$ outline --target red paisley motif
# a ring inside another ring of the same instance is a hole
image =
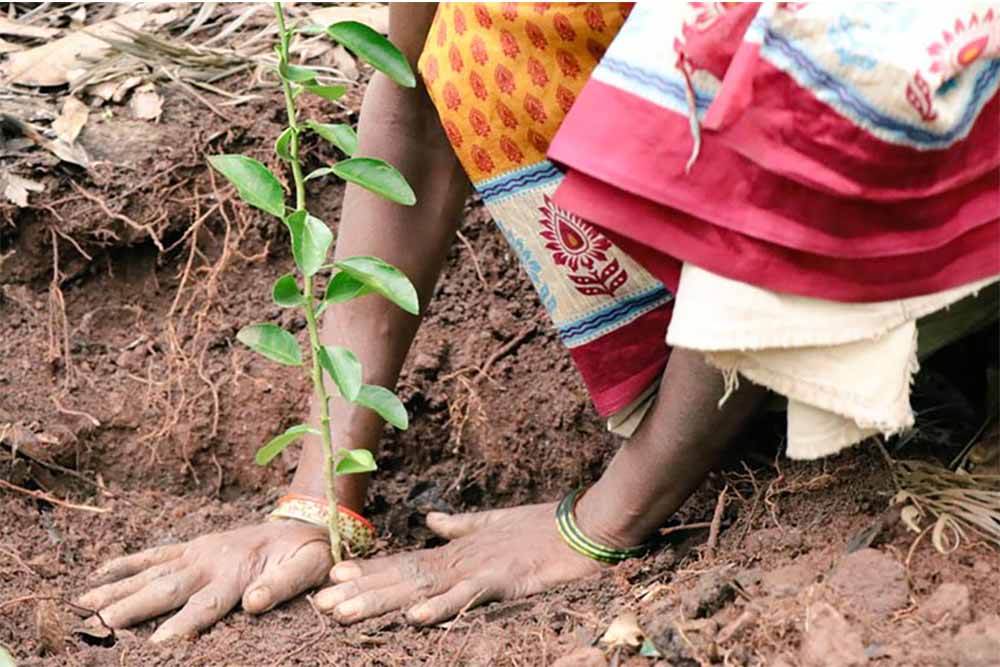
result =
[[[524,101],[524,109],[535,122],[540,123],[545,123],[548,119],[548,115],[545,110],[543,103],[536,97],[530,94],[527,94]]]
[[[517,18],[518,8],[516,2],[506,2],[502,4],[502,14],[505,19],[509,21],[513,21]]]
[[[470,86],[474,94],[478,99],[483,100],[487,99],[488,92],[484,81],[478,72],[472,70],[469,75],[469,80]]]
[[[437,34],[437,44],[439,47],[443,47],[446,41],[447,37],[447,25],[445,21],[440,21]]]
[[[606,50],[605,46],[591,38],[588,38],[587,43],[587,47],[588,51],[595,61],[599,62],[603,56]]]
[[[510,69],[501,64],[498,64],[494,72],[494,76],[497,87],[504,93],[510,95],[516,88],[516,86],[513,74]]]
[[[461,72],[464,64],[458,47],[453,43],[449,51],[449,60],[451,68],[455,73]]]
[[[461,96],[456,86],[451,82],[447,82],[444,87],[443,90],[444,99],[446,106],[449,110],[457,110],[461,105]]]
[[[482,137],[487,137],[492,132],[487,118],[483,112],[478,109],[472,109],[469,114],[469,122],[476,134]]]
[[[439,72],[437,59],[432,55],[425,60],[423,75],[425,83],[429,88],[438,78]]]
[[[585,19],[588,25],[594,32],[601,33],[604,31],[607,26],[603,16],[602,8],[597,5],[590,5],[584,12]]]
[[[484,65],[489,59],[488,53],[484,42],[478,35],[471,40],[470,48],[473,59],[478,65]]]
[[[524,25],[525,32],[534,47],[539,50],[544,50],[547,45],[547,41],[541,28],[536,24],[531,21],[526,21]]]
[[[535,12],[540,15],[545,13],[551,6],[552,3],[548,2],[535,2],[533,7]]]
[[[507,30],[502,30],[500,36],[501,46],[503,51],[506,56],[512,59],[516,59],[520,52],[520,48],[517,43],[516,39],[512,33]]]
[[[496,109],[501,121],[505,127],[512,129],[517,127],[519,123],[515,114],[507,105],[500,101],[498,101],[496,105]]]
[[[556,60],[558,65],[564,76],[571,78],[575,78],[581,73],[581,68],[575,56],[566,50],[561,49],[556,52]]]
[[[528,137],[535,150],[542,154],[546,154],[549,144],[549,139],[534,130],[529,129],[528,133]]]
[[[533,83],[539,87],[544,87],[550,80],[548,75],[542,63],[532,56],[528,63],[527,69]]]
[[[573,41],[576,37],[576,33],[568,17],[561,13],[556,13],[553,18],[553,24],[556,31],[562,40],[567,41]]]
[[[512,141],[507,135],[500,138],[500,147],[508,159],[512,162],[520,164],[523,161],[524,157],[523,153],[514,141]]]
[[[453,147],[457,149],[461,147],[463,140],[461,133],[457,125],[450,120],[445,120],[443,124],[444,129],[449,140]]]
[[[494,162],[488,153],[479,146],[478,145],[472,147],[471,151],[473,159],[478,169],[483,172],[488,173],[492,172],[495,168]]]
[[[575,101],[575,96],[573,92],[561,85],[559,85],[556,92],[556,98],[557,102],[564,113],[568,113],[570,109]]]
[[[487,7],[481,3],[477,3],[474,8],[474,12],[477,22],[484,28],[490,28],[493,22]]]
[[[456,7],[454,11],[454,28],[457,35],[463,35],[467,28],[466,20],[463,12],[460,8]]]

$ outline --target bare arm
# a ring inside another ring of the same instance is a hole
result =
[[[454,236],[470,186],[439,123],[438,117],[422,84],[413,89],[404,89],[378,74],[368,88],[360,115],[358,155],[378,157],[397,167],[414,187],[418,204],[411,208],[390,203],[354,185],[347,186],[336,249],[337,259],[358,255],[376,255],[401,269],[414,283],[424,312]],[[420,321],[374,294],[326,310],[321,337],[324,344],[342,345],[354,351],[364,367],[365,382],[393,388]],[[376,449],[382,430],[382,419],[369,410],[335,399],[331,405],[331,426],[335,447]],[[421,49],[435,9],[433,4],[392,4],[390,10],[390,38],[414,63]],[[323,498],[322,452],[319,437],[310,437],[306,440],[291,490]],[[340,478],[338,496],[343,504],[361,511],[369,476],[354,475]],[[313,405],[311,421],[318,424],[318,404]]]

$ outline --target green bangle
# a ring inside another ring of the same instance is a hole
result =
[[[574,509],[577,501],[583,491],[582,487],[568,494],[561,500],[556,509],[556,522],[559,533],[562,538],[572,549],[585,556],[605,563],[616,564],[625,560],[645,555],[650,550],[650,545],[646,544],[624,549],[605,546],[595,542],[582,533],[576,523],[574,516]]]

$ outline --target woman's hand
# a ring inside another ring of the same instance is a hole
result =
[[[556,528],[554,503],[460,515],[428,514],[427,524],[436,534],[453,541],[441,547],[361,561],[344,561],[330,572],[336,585],[318,592],[315,599],[318,609],[329,611],[342,623],[351,623],[399,609],[406,609],[406,616],[413,623],[424,625],[437,623],[456,615],[464,608],[490,601],[522,597],[599,572],[603,565],[573,551],[562,540]]]
[[[89,591],[77,600],[80,606],[100,613],[104,623],[112,628],[128,627],[181,608],[178,612],[159,626],[150,639],[155,642],[197,633],[215,623],[242,601],[243,608],[250,613],[261,613],[323,582],[332,562],[325,529],[290,520],[282,520],[253,525],[222,533],[208,534],[186,543],[158,547],[107,562],[95,574],[96,581],[102,585]],[[88,623],[101,626],[95,616]]]

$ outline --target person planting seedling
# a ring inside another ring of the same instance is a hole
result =
[[[156,641],[209,627],[239,602],[251,613],[261,613],[331,577],[335,585],[316,594],[315,605],[345,624],[400,609],[413,624],[435,624],[480,602],[528,596],[647,552],[650,538],[702,482],[765,395],[763,385],[789,397],[789,455],[819,459],[877,432],[897,432],[912,418],[907,392],[915,357],[915,320],[972,293],[1000,275],[1000,258],[981,249],[997,247],[1000,223],[988,213],[996,169],[997,114],[984,112],[983,89],[996,107],[996,68],[943,55],[934,75],[942,84],[964,67],[971,71],[943,99],[928,99],[906,85],[915,75],[859,45],[878,72],[812,71],[838,60],[825,43],[827,24],[862,29],[832,5],[681,5],[651,1],[636,3],[558,3],[393,4],[389,36],[420,69],[424,85],[399,89],[385,75],[373,78],[362,105],[357,152],[385,159],[407,176],[419,203],[408,209],[349,185],[339,227],[334,276],[317,306],[312,291],[332,239],[305,209],[297,150],[301,131],[329,132],[296,122],[292,95],[319,92],[309,71],[288,64],[286,30],[279,55],[291,122],[277,145],[295,174],[296,207],[286,211],[278,184],[265,177],[242,186],[244,198],[287,222],[302,280],[279,279],[275,297],[307,311],[315,391],[310,422],[284,437],[305,439],[291,490],[308,507],[363,509],[368,480],[364,474],[338,476],[330,493],[332,459],[346,471],[372,468],[371,458],[333,450],[333,442],[376,448],[384,414],[363,408],[357,362],[340,349],[351,345],[371,387],[394,385],[418,325],[416,302],[426,306],[448,252],[472,180],[526,269],[609,428],[628,438],[592,487],[569,491],[560,501],[460,515],[428,514],[427,524],[449,543],[439,547],[333,564],[324,531],[299,521],[262,522],[113,560],[99,571],[107,583],[80,600],[113,627],[123,627],[184,607],[153,633]],[[291,338],[265,326],[241,334],[242,341],[286,363],[302,363]],[[836,108],[818,103],[871,83],[888,110],[869,110],[867,97]],[[794,45],[822,52],[804,78],[783,71]],[[900,396],[900,404],[852,404],[860,379],[874,396]],[[414,290],[403,300],[400,274],[376,259],[351,260],[351,254],[380,256],[412,278]],[[906,48],[922,55],[931,36],[916,30],[903,33]],[[926,25],[954,25],[955,9],[941,5]],[[348,299],[368,289],[413,307],[404,311],[376,298]],[[344,399],[327,405],[322,373],[327,372]],[[965,125],[937,134],[923,125],[937,118]],[[893,21],[894,9],[868,18],[884,32]],[[330,170],[371,189],[372,183],[345,172],[346,159]],[[769,51],[761,47],[760,34],[790,47]],[[899,199],[927,198],[928,207],[908,207]],[[912,176],[948,173],[940,184]],[[824,402],[802,389],[822,385]],[[889,112],[912,119],[903,131]],[[923,99],[923,121],[910,107]],[[960,147],[962,132],[979,137]]]

